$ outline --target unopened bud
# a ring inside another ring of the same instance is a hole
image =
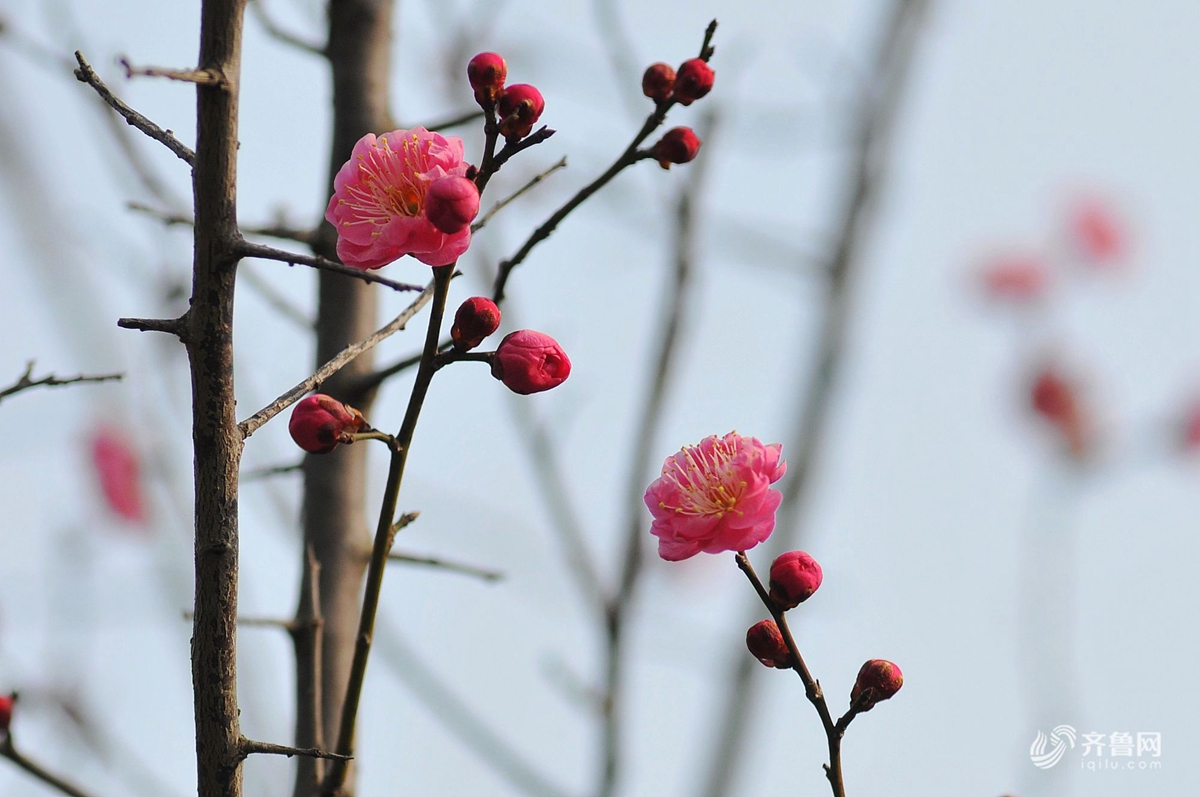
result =
[[[642,79],[642,88],[644,95],[658,103],[663,102],[670,97],[676,78],[675,70],[667,64],[662,62],[653,64],[645,70]]]
[[[537,88],[527,84],[515,84],[505,88],[499,100],[500,132],[507,140],[515,140],[530,135],[533,125],[537,122],[544,110],[544,100]]]
[[[770,569],[770,597],[784,610],[792,609],[809,598],[821,586],[823,575],[821,567],[810,555],[802,551],[793,551],[782,554],[774,561]]]
[[[485,297],[472,297],[463,302],[456,312],[451,330],[451,337],[455,348],[459,351],[467,351],[480,345],[484,339],[496,331],[500,325],[501,315],[499,308],[492,300]]]
[[[519,330],[506,336],[499,345],[492,361],[492,375],[503,382],[513,392],[524,395],[545,391],[556,387],[568,378],[572,366],[564,351],[554,339],[547,335],[531,330]]]
[[[669,130],[662,137],[653,147],[651,151],[652,156],[657,160],[662,168],[669,169],[671,164],[683,164],[694,160],[702,143],[692,129],[687,127],[677,127]]]
[[[715,74],[705,61],[699,58],[695,58],[682,63],[676,75],[673,90],[673,98],[679,103],[686,106],[708,94],[714,85]]]
[[[446,176],[438,179],[431,183],[427,189],[424,210],[425,215],[435,228],[448,235],[454,235],[467,228],[478,214],[480,199],[478,190],[473,182],[465,177],[455,176]]]
[[[792,665],[791,655],[787,648],[780,630],[776,623],[772,620],[764,620],[748,628],[746,636],[747,648],[756,659],[765,666],[780,669],[789,669]]]
[[[6,734],[9,730],[14,708],[14,700],[12,695],[0,695],[0,733]]]
[[[484,52],[473,57],[468,64],[467,69],[468,80],[473,90],[476,101],[485,111],[494,107],[503,90],[505,80],[507,76],[507,66],[505,60],[498,54],[491,52]]]
[[[861,695],[860,711],[868,711],[878,702],[889,699],[899,691],[903,684],[903,676],[899,667],[892,662],[880,659],[868,660],[861,668],[850,696],[851,704],[859,703]]]
[[[294,441],[305,451],[316,454],[331,452],[339,443],[349,441],[352,435],[366,425],[365,419],[359,411],[327,395],[314,393],[297,403],[289,421],[289,431]]]

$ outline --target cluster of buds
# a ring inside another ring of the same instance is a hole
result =
[[[296,404],[289,421],[289,431],[295,443],[307,452],[314,454],[329,453],[340,444],[353,442],[355,434],[367,427],[366,420],[359,411],[327,395],[315,394],[305,398]]]
[[[468,64],[467,73],[476,101],[482,109],[488,112],[497,111],[499,118],[499,132],[509,141],[515,141],[528,136],[544,110],[544,100],[538,89],[528,84],[514,84],[506,86],[507,65],[503,57],[496,53],[486,52],[476,55]]]
[[[704,59],[694,58],[684,62],[677,71],[665,63],[656,63],[647,68],[643,75],[642,82],[643,93],[657,104],[673,101],[686,106],[707,95],[712,89],[716,75]]]

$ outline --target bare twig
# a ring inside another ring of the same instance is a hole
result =
[[[217,86],[224,85],[225,79],[218,71],[210,69],[179,69],[156,67],[135,67],[126,58],[122,57],[117,61],[125,70],[127,79],[137,76],[154,77],[163,77],[173,80],[192,83],[199,85]]]
[[[496,213],[544,180],[556,171],[567,166],[567,159],[565,155],[557,162],[532,178],[520,188],[508,196],[500,200],[470,226],[473,234],[484,227],[487,223]]]
[[[772,557],[795,546],[805,502],[810,493],[811,477],[828,427],[834,390],[843,360],[853,302],[852,288],[863,245],[870,230],[875,199],[884,182],[890,132],[903,93],[928,0],[894,0],[877,55],[872,78],[858,104],[855,123],[854,156],[846,174],[849,189],[838,222],[839,233],[823,273],[828,281],[824,311],[817,335],[811,369],[796,397],[795,408],[796,427],[783,451],[788,452],[789,470],[777,530],[767,545]],[[702,797],[727,797],[731,791],[737,763],[745,751],[745,741],[752,702],[756,694],[759,667],[753,659],[740,656],[730,677],[723,681],[729,685],[725,703],[714,726],[716,730],[708,759],[711,763]]]
[[[287,757],[300,756],[318,759],[346,761],[351,759],[349,757],[321,750],[317,748],[300,748],[252,740],[243,738],[241,749],[243,759],[250,754],[259,754],[282,755]]]
[[[420,515],[420,511],[412,511],[403,514],[392,524],[392,533],[394,535],[418,519]]]
[[[137,331],[152,332],[161,332],[174,335],[185,341],[186,337],[187,326],[186,315],[179,318],[168,319],[120,318],[117,322],[118,327]]]
[[[313,374],[280,396],[274,401],[239,424],[243,437],[248,438],[261,426],[312,390],[316,389],[340,369],[396,332],[404,328],[408,321],[432,298],[434,286],[431,282],[414,301],[392,321],[367,338],[347,347],[323,365]]]
[[[240,476],[240,481],[244,483],[274,476],[297,472],[301,471],[303,465],[302,461],[290,464],[266,467],[245,471]]]
[[[412,127],[420,126],[432,131],[437,131],[455,128],[484,118],[485,115],[483,110],[479,108],[475,108],[464,111],[461,111],[453,115],[419,125],[412,125]]]
[[[296,228],[289,225],[281,218],[278,222],[267,225],[242,227],[242,235],[255,235],[290,240],[310,246],[316,241],[315,231]],[[139,202],[128,202],[127,207],[132,210],[149,215],[161,221],[168,226],[192,226],[195,222],[190,215],[162,210]]]
[[[16,382],[5,388],[0,389],[0,402],[15,394],[34,387],[55,387],[81,383],[97,383],[122,380],[124,373],[117,373],[97,375],[78,375],[60,378],[53,374],[36,379],[32,379],[32,373],[35,366],[35,361],[29,361],[24,372]]]
[[[92,795],[75,785],[50,771],[18,751],[14,744],[11,732],[5,734],[3,739],[0,743],[0,756],[6,758],[32,776],[69,797],[92,797]]]
[[[126,120],[128,124],[136,128],[152,139],[160,142],[190,166],[194,166],[196,157],[195,153],[176,138],[171,131],[160,127],[116,97],[97,75],[80,51],[75,51],[75,57],[80,67],[74,71],[77,79],[91,86],[104,101]]]
[[[271,17],[266,9],[264,0],[250,0],[249,7],[265,31],[276,40],[305,52],[324,57],[327,53],[325,47],[305,40],[300,37],[285,30]]]
[[[430,557],[398,552],[390,552],[387,561],[420,565],[442,569],[477,578],[490,582],[494,582],[504,579],[504,572],[434,557]]]
[[[423,291],[423,286],[407,283],[401,283],[380,276],[371,271],[352,268],[320,256],[295,253],[240,239],[237,246],[239,253],[244,257],[269,260],[287,263],[291,265],[302,265],[325,271],[337,273],[366,282],[380,284],[397,291]]]

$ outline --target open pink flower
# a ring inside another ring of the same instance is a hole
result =
[[[669,561],[680,561],[701,552],[744,551],[764,541],[773,532],[776,511],[782,499],[781,493],[770,488],[786,471],[779,444],[764,445],[756,439],[731,432],[723,437],[711,436],[694,446],[688,446],[665,461],[661,476],[648,487],[643,500],[654,518],[650,532],[659,538],[659,556]]]
[[[379,136],[368,134],[358,141],[348,162],[339,171],[334,180],[335,192],[328,205],[325,216],[338,232],[337,253],[345,264],[364,269],[380,268],[409,253],[431,267],[452,264],[470,245],[470,230],[465,228],[453,234],[443,233],[426,217],[425,208],[427,190],[434,181],[447,176],[465,177],[467,171],[462,140],[457,137],[444,137],[419,127],[411,130],[398,130]]]

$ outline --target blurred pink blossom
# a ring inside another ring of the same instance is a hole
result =
[[[1003,255],[993,259],[986,264],[978,274],[983,289],[988,297],[995,300],[1025,303],[1038,300],[1046,294],[1049,283],[1049,272],[1042,259],[1034,255]]]
[[[1124,260],[1128,252],[1128,231],[1124,221],[1110,204],[1096,197],[1089,197],[1078,202],[1069,211],[1068,230],[1071,246],[1088,264],[1102,266],[1114,266]]]
[[[643,500],[654,517],[651,531],[659,540],[659,556],[668,561],[684,560],[701,552],[744,551],[764,541],[773,532],[776,511],[782,499],[780,492],[769,487],[786,472],[779,444],[764,445],[756,439],[732,432],[723,437],[711,436],[694,446],[688,446],[665,461],[661,476],[648,487]]]
[[[140,524],[145,522],[147,514],[141,479],[139,457],[123,432],[113,426],[101,426],[91,434],[89,442],[92,463],[106,504],[111,511],[121,518],[132,523]]]
[[[380,268],[407,254],[431,266],[449,265],[465,252],[470,242],[470,229],[465,227],[454,234],[443,233],[427,218],[425,211],[427,189],[438,179],[449,176],[465,177],[469,167],[464,161],[463,141],[457,137],[444,137],[419,127],[411,130],[398,130],[379,136],[368,134],[358,141],[351,157],[334,178],[335,192],[328,205],[325,216],[338,232],[337,253],[345,264],[364,269]]]
[[[1055,365],[1046,365],[1039,371],[1030,389],[1030,405],[1033,410],[1057,429],[1071,454],[1080,457],[1088,452],[1091,441],[1091,426],[1080,398],[1078,387]]]

